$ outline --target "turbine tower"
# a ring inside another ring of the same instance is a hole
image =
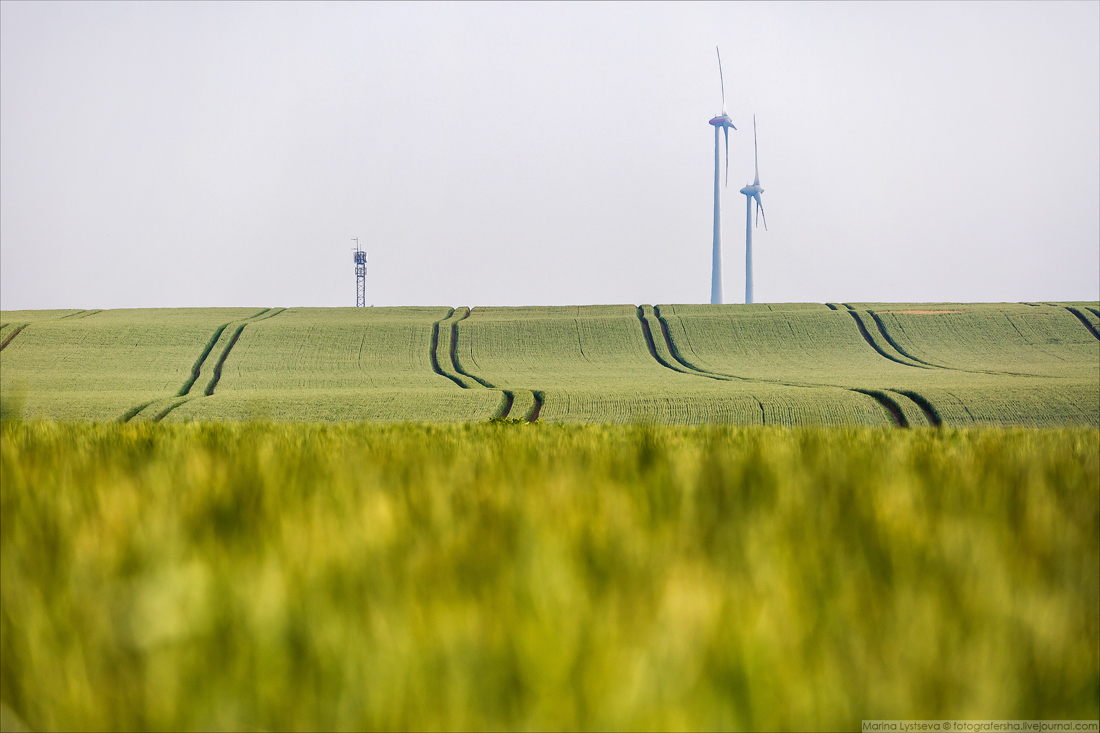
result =
[[[722,113],[708,121],[715,128],[715,159],[712,269],[711,304],[723,304],[721,245],[721,222],[720,197],[719,128],[723,131],[725,137],[726,157],[726,181],[728,185],[728,132],[730,128],[736,129],[727,113],[724,92],[724,80],[718,48],[716,45],[720,75],[720,80],[722,92]]]
[[[755,114],[753,118],[754,126],[754,151],[755,173],[754,183],[741,189],[740,193],[746,196],[746,253],[745,274],[746,278],[745,293],[745,304],[753,303],[752,238],[752,203],[755,199],[757,206],[757,226],[759,226],[759,220],[764,215],[761,197],[764,189],[760,186]],[[766,216],[764,216],[764,226],[767,231]]]

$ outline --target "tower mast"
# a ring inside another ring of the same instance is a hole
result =
[[[356,244],[354,256],[356,279],[356,307],[365,307],[365,284],[367,261],[367,256],[365,252],[360,249],[358,237],[352,239]]]

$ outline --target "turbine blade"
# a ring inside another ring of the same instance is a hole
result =
[[[758,154],[755,114],[753,117],[754,125],[754,150],[755,172],[755,177],[754,184],[759,186],[759,177]]]
[[[726,113],[726,104],[724,92],[724,76],[722,72],[722,67],[721,65],[720,52],[717,45],[716,47],[716,51],[718,58],[719,67],[720,73],[720,80],[722,92],[722,111],[724,116]]]
[[[725,180],[725,184],[728,188],[728,127],[723,126],[723,130],[725,137],[725,149],[726,159]]]
[[[764,225],[767,232],[766,216],[764,214],[764,209],[758,193],[754,197],[756,201],[757,205],[757,218],[758,224],[760,218],[764,218]]]

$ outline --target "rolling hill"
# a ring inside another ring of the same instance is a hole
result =
[[[461,422],[500,418],[570,422],[707,423],[789,425],[1100,425],[1100,310],[1095,303],[978,304],[847,304],[672,305],[487,308],[291,308],[127,309],[100,311],[6,311],[0,314],[0,391],[29,419],[93,421],[186,421],[268,419],[283,421]]]

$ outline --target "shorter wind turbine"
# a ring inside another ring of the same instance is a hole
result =
[[[764,218],[765,231],[767,228],[761,198],[764,189],[760,185],[756,131],[755,114],[753,118],[754,128],[754,148],[755,178],[753,184],[747,185],[739,191],[746,196],[746,255],[745,274],[746,278],[745,295],[745,304],[753,303],[752,237],[752,203],[755,199],[757,206],[757,226],[759,226],[760,217]]]

